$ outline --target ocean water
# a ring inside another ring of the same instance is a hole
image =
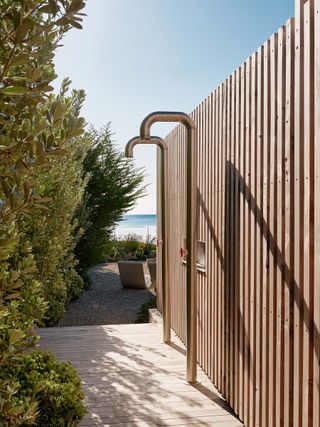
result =
[[[157,233],[156,228],[156,215],[150,214],[138,215],[134,215],[126,214],[123,218],[117,225],[115,229],[115,234],[116,238],[120,239],[124,237],[129,234],[134,234],[140,236],[143,240],[147,240],[148,235],[150,239],[155,238]]]

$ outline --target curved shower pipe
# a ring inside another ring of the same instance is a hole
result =
[[[197,320],[196,316],[197,304],[196,275],[196,266],[197,260],[196,256],[197,240],[197,158],[196,135],[196,127],[192,118],[185,113],[181,112],[154,112],[145,117],[141,124],[140,131],[140,138],[144,140],[150,140],[150,130],[153,123],[160,122],[177,122],[181,123],[185,126],[187,131],[186,178],[187,187],[186,191],[187,195],[187,207],[186,211],[187,223],[187,228],[186,232],[187,238],[186,250],[187,262],[186,292],[187,296],[186,323],[186,332],[187,338],[186,342],[187,364],[187,381],[194,384],[197,380]],[[183,253],[183,247],[180,252]]]
[[[144,139],[137,137],[130,139],[126,145],[125,152],[126,157],[133,158],[133,149],[135,145],[144,144],[150,145],[153,144],[157,145],[161,151],[161,164],[160,169],[161,181],[160,186],[161,196],[161,226],[162,234],[160,237],[160,241],[162,245],[162,290],[163,312],[163,339],[165,343],[171,343],[170,314],[170,298],[168,282],[168,275],[167,271],[168,265],[168,261],[167,257],[168,251],[168,238],[167,234],[166,211],[167,208],[166,203],[167,184],[166,182],[167,148],[165,141],[162,138],[154,136],[148,139]]]

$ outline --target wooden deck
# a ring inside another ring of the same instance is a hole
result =
[[[40,329],[41,347],[52,350],[60,360],[70,360],[80,373],[87,398],[88,414],[80,425],[84,427],[95,426],[178,426],[182,425],[228,427],[242,427],[242,423],[235,417],[225,402],[199,367],[199,375],[200,385],[192,386],[185,382],[185,349],[177,337],[171,347],[161,342],[162,326],[158,324],[138,324],[129,325],[95,326],[52,328]]]

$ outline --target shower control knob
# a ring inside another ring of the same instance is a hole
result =
[[[158,247],[162,245],[163,243],[162,239],[156,239],[156,246]]]
[[[188,253],[187,249],[185,249],[181,247],[180,250],[180,254],[181,258],[182,258],[188,255]]]

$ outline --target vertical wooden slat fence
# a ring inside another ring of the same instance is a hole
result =
[[[197,125],[198,169],[199,240],[206,242],[206,272],[198,272],[198,362],[247,427],[320,427],[320,371],[319,364],[320,342],[320,45],[320,0],[296,0],[295,18],[289,20],[191,113]],[[185,288],[185,267],[179,253],[185,234],[185,147],[186,137],[184,127],[178,126],[166,138],[169,154],[168,169],[169,272],[172,306],[172,326],[182,340],[186,339],[185,328],[186,293]],[[163,302],[159,298],[158,304],[161,311]],[[158,286],[161,292],[161,279],[159,275]]]

